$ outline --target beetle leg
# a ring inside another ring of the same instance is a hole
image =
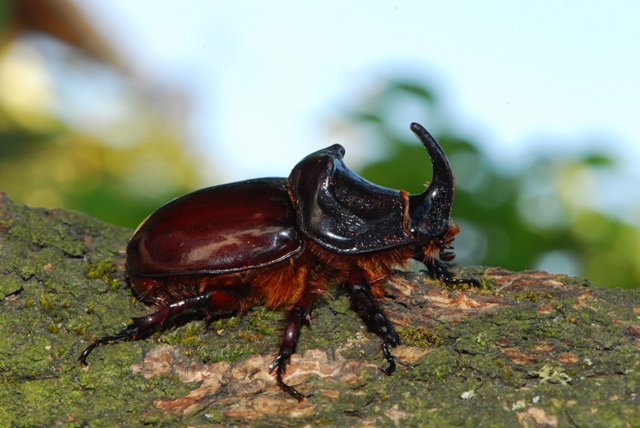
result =
[[[192,297],[187,298],[163,307],[159,310],[145,317],[137,318],[132,318],[132,323],[118,333],[110,336],[106,336],[96,340],[84,350],[79,359],[82,364],[86,365],[86,359],[95,347],[123,339],[129,341],[135,340],[139,335],[143,335],[153,328],[163,325],[166,321],[180,315],[189,309],[199,306],[208,308],[208,314],[217,311],[228,311],[239,309],[243,306],[242,299],[220,290],[210,290]]]
[[[432,278],[440,280],[448,284],[462,284],[464,283],[476,286],[480,285],[477,279],[471,278],[454,278],[452,274],[450,273],[449,268],[446,263],[434,257],[431,257],[426,260],[425,264],[429,273]]]
[[[351,274],[348,281],[348,286],[351,298],[351,303],[354,309],[367,325],[369,329],[383,338],[382,347],[383,354],[389,365],[384,371],[387,375],[391,375],[396,369],[395,358],[389,349],[389,345],[394,347],[400,344],[400,339],[393,325],[379,306],[372,292],[369,282],[361,274]]]
[[[121,340],[121,339],[134,340],[138,332],[138,328],[135,324],[135,318],[134,323],[128,326],[117,334],[100,338],[91,343],[83,352],[79,358],[80,363],[83,365],[87,365],[86,359],[93,350],[97,347],[110,342]]]
[[[286,370],[286,365],[289,361],[293,352],[303,323],[309,323],[310,319],[309,313],[316,296],[312,290],[307,290],[288,313],[284,332],[284,336],[277,356],[269,367],[269,373],[276,369],[276,378],[278,386],[284,391],[300,402],[304,399],[305,396],[292,387],[285,383],[282,378]]]

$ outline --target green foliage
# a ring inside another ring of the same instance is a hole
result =
[[[614,287],[632,288],[640,284],[640,234],[637,229],[592,207],[588,198],[596,199],[594,182],[600,174],[615,170],[615,163],[604,151],[559,156],[551,153],[539,155],[515,172],[492,162],[480,143],[461,136],[448,126],[431,90],[419,83],[398,80],[390,82],[369,99],[362,100],[360,109],[347,115],[353,125],[379,137],[384,145],[385,158],[362,169],[362,175],[373,182],[415,193],[422,192],[425,181],[430,178],[431,167],[424,149],[408,130],[409,120],[419,121],[433,132],[449,157],[456,179],[456,193],[452,217],[463,229],[456,242],[459,263],[498,266],[513,270],[535,269],[545,257],[557,257],[572,261],[575,267],[595,285]],[[393,108],[401,104],[405,111],[408,103],[427,114],[406,119],[406,130],[399,130],[393,120]]]

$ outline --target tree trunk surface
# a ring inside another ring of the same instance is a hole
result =
[[[79,354],[96,338],[118,332],[134,317],[143,316],[155,310],[135,298],[124,277],[124,248],[132,231],[103,223],[84,214],[63,210],[34,209],[16,204],[0,192],[0,323],[5,340],[0,342],[0,426],[138,426],[142,425],[363,426],[623,426],[640,426],[640,290],[594,288],[585,279],[537,271],[511,272],[498,268],[475,267],[458,270],[460,276],[479,278],[481,287],[448,287],[419,272],[401,272],[386,286],[389,296],[380,302],[399,332],[404,344],[392,350],[398,361],[395,374],[386,376],[380,338],[366,330],[344,294],[336,292],[322,298],[313,308],[311,327],[304,327],[284,380],[308,397],[300,403],[281,391],[268,369],[281,341],[283,313],[253,307],[241,320],[229,315],[215,320],[207,327],[201,318],[180,320],[141,340],[96,347],[84,367],[78,363]]]

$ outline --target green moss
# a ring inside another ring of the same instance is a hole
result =
[[[402,343],[408,346],[416,346],[425,349],[432,347],[438,347],[442,345],[443,341],[441,334],[441,327],[439,326],[432,329],[429,329],[423,326],[419,326],[415,327],[398,328],[397,331],[401,338]]]
[[[91,265],[87,271],[86,276],[87,279],[98,279],[104,282],[109,286],[109,290],[113,292],[117,290],[120,286],[120,280],[114,276],[116,269],[114,265],[109,259],[104,259],[99,262]]]
[[[331,309],[337,313],[343,315],[351,311],[351,305],[346,295],[342,293],[337,299],[333,300],[330,304]]]
[[[217,331],[218,331],[222,330],[223,326],[223,320],[221,319],[219,319],[212,323],[213,328]]]
[[[52,333],[59,333],[60,329],[58,326],[52,323],[51,322],[48,326],[47,324],[47,330]]]
[[[551,294],[543,290],[534,290],[536,291],[531,291],[524,293],[518,294],[514,294],[506,293],[516,301],[529,301],[535,303],[540,301],[538,300],[549,300],[553,298]]]
[[[54,305],[53,302],[50,297],[49,297],[44,293],[42,293],[40,297],[40,305],[42,309],[46,311],[50,311],[54,309]]]
[[[115,267],[111,261],[104,259],[97,263],[91,265],[87,271],[86,278],[91,279],[99,279],[105,282],[109,280],[111,275],[116,271]]]
[[[226,328],[231,329],[235,328],[238,324],[240,320],[239,318],[235,317],[229,317],[227,320],[226,324]]]

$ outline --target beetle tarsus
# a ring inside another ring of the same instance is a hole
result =
[[[136,319],[134,319],[134,323],[128,326],[117,334],[103,337],[94,341],[85,349],[79,358],[79,362],[83,365],[88,365],[86,360],[90,353],[97,347],[108,343],[125,339],[129,341],[135,339],[139,332],[138,326],[134,324]]]
[[[381,349],[382,347],[383,354],[389,365],[386,369],[380,369],[387,375],[391,375],[395,372],[396,364],[396,359],[393,355],[389,349],[389,343],[386,339],[382,344]]]
[[[276,380],[278,385],[283,391],[287,393],[300,402],[306,397],[293,387],[285,383],[282,378],[286,371],[286,365],[290,358],[290,354],[288,355],[281,351],[278,355],[270,365],[269,368],[269,373],[276,369]]]
[[[447,284],[467,284],[475,286],[481,286],[478,280],[474,278],[454,278],[449,269],[448,265],[444,262],[440,260],[435,258],[431,258],[425,263],[428,272],[430,276],[434,279],[438,279]]]

